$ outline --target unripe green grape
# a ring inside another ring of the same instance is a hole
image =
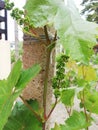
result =
[[[11,3],[7,2],[9,1],[7,0],[5,2],[5,8],[8,10],[12,10],[13,6],[14,8],[14,3],[13,2]]]
[[[55,89],[54,92],[54,94],[56,98],[60,97],[61,93],[60,93],[59,89]]]
[[[22,25],[24,24],[24,20],[22,19],[20,19],[19,24]]]
[[[29,27],[27,26],[25,26],[24,29],[27,33],[29,31]]]
[[[65,88],[66,87],[66,83],[67,82],[63,81],[59,84],[61,84],[61,88]]]
[[[55,89],[56,88],[58,83],[57,82],[56,78],[54,77],[52,80],[52,87]]]
[[[20,10],[19,9],[19,14],[23,15],[24,13],[24,11]]]

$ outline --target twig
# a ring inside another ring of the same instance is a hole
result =
[[[53,41],[56,41],[57,39],[57,32],[56,30]]]
[[[47,29],[47,26],[45,24],[44,29],[44,30],[46,38],[47,44],[50,44],[51,41],[50,41]]]
[[[41,122],[42,122],[42,118],[38,115],[38,113],[33,110],[33,109],[22,96],[19,96],[22,100],[29,110],[31,110],[31,111],[37,119]]]
[[[48,115],[46,120],[48,120],[55,108],[57,104],[57,97],[54,104],[54,105],[51,110],[49,114]]]
[[[50,56],[51,52],[48,48],[47,50],[47,56],[46,67],[45,71],[46,69],[45,73],[44,84],[43,97],[43,102],[44,114],[44,118],[45,122],[43,124],[43,130],[45,130],[46,122],[47,117],[46,119],[47,115],[46,117],[46,106],[47,94],[48,82],[49,70],[50,60]],[[51,42],[48,35],[47,27],[45,26],[44,25],[44,30],[46,38],[47,45],[51,44]]]

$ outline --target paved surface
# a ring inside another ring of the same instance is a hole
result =
[[[61,103],[59,103],[56,107],[51,116],[49,122],[51,125],[49,128],[49,126],[46,126],[50,129],[51,126],[52,129],[54,126],[56,121],[57,124],[64,124],[64,120],[67,119],[68,115],[66,111],[65,106]],[[98,130],[98,116],[94,115],[93,116],[95,119],[95,123],[93,122],[91,127],[89,127],[89,130]],[[79,104],[78,106],[79,102],[76,98],[75,100],[75,102],[74,109],[75,109],[79,111],[80,109],[79,108]]]

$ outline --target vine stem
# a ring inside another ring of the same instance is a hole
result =
[[[85,101],[84,90],[83,91],[83,106],[86,119],[87,123],[88,121],[88,116],[86,110],[84,103]],[[88,130],[88,126],[87,129]]]
[[[44,117],[46,120],[46,102],[47,94],[47,90],[48,86],[47,88],[48,84],[48,75],[49,71],[50,57],[50,52],[48,52],[47,57],[46,71],[45,75],[44,86],[43,99],[43,103],[44,113]]]
[[[87,123],[89,121],[86,109],[84,104],[85,102],[85,94],[83,89],[83,92],[80,94],[82,94],[81,101],[83,105],[84,112],[86,119]],[[84,80],[86,76],[85,73],[85,69],[83,65],[82,67],[82,72]],[[86,129],[88,130],[90,128],[87,127]]]
[[[43,101],[44,115],[44,120],[46,121],[44,121],[42,130],[45,130],[46,124],[47,121],[55,108],[57,103],[57,99],[56,98],[55,103],[53,107],[47,117],[46,108],[47,94],[48,85],[49,71],[50,61],[51,49],[49,49],[47,48],[47,56],[46,67],[45,71],[46,69],[45,73],[44,84],[43,97]],[[47,47],[50,45],[52,44],[50,39],[49,36],[46,24],[44,27],[45,36],[46,36]],[[57,33],[56,31],[53,41],[56,41]]]
[[[55,108],[57,104],[57,97],[54,104],[54,105],[51,110],[47,117],[46,122],[48,120]]]
[[[68,115],[70,118],[71,114],[72,109],[71,108],[69,109],[66,107],[65,107]]]
[[[46,122],[47,117],[46,112],[46,106],[47,94],[48,84],[49,70],[50,60],[51,50],[47,49],[47,56],[46,67],[45,71],[46,69],[45,73],[44,84],[43,97],[43,101],[44,115],[44,120],[45,120],[43,124],[43,130],[45,130]],[[46,38],[47,46],[51,44],[51,41],[50,41],[48,33],[47,28],[48,27],[44,26],[44,30]]]
[[[19,96],[25,105],[30,111],[31,109],[31,111],[37,119],[41,122],[42,122],[42,120],[40,116],[39,117],[38,113],[33,110],[33,109],[22,96]]]

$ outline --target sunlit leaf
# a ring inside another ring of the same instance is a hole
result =
[[[97,79],[97,75],[95,69],[91,66],[80,66],[78,69],[78,76],[82,78],[87,81],[96,81]]]
[[[70,60],[66,63],[66,67],[73,70],[77,70],[77,66],[76,61]]]
[[[56,16],[57,20],[56,18],[55,26],[58,31],[58,34],[60,38],[59,43],[62,43],[66,51],[69,55],[70,56],[74,59],[80,61],[84,63],[88,62],[90,57],[92,53],[92,50],[90,48],[96,43],[95,39],[95,35],[93,35],[98,33],[96,29],[97,27],[97,25],[96,24],[87,22],[82,19],[81,18],[74,4],[71,0],[68,0],[68,4],[65,8],[59,9],[58,14]],[[94,32],[90,31],[93,30]],[[66,13],[63,13],[64,12]]]
[[[26,7],[24,7],[27,12],[27,14],[30,18],[35,28],[36,27],[40,27],[48,24],[53,23],[54,19],[55,14],[56,15],[58,8],[58,7],[61,3],[61,0],[38,0],[40,1],[36,0],[28,0],[25,6]]]
[[[91,56],[93,51],[92,50],[93,46],[96,44],[96,40],[95,35],[98,35],[98,30],[95,28],[98,28],[98,26],[97,24],[84,21],[80,16],[76,7],[73,1],[71,0],[67,0],[67,4],[66,6],[63,0],[42,0],[38,1],[34,0],[28,0],[25,6],[26,11],[28,16],[29,16],[32,21],[32,23],[34,26],[35,27],[42,27],[44,26],[52,23],[57,31],[58,36],[59,38],[58,42],[63,45],[68,55],[72,57],[74,59],[82,62],[87,64]]]
[[[61,95],[61,99],[62,103],[63,103],[67,106],[72,106],[74,101],[75,91],[75,89],[66,89],[68,90],[63,90]]]

